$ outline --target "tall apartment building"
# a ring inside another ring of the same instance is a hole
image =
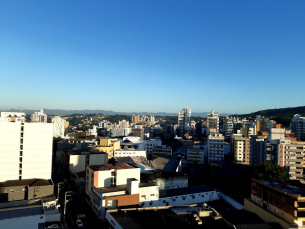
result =
[[[235,161],[240,164],[250,164],[250,138],[244,137],[242,137],[242,134],[235,134],[231,135],[233,136],[231,140],[231,152],[233,153]]]
[[[140,115],[134,114],[132,116],[132,123],[136,124],[140,122]]]
[[[30,117],[32,122],[38,122],[47,123],[47,115],[43,113],[43,109],[41,109],[40,112],[34,112],[33,115],[32,113]]]
[[[233,121],[232,117],[226,117],[226,119],[224,121],[224,135],[225,139],[230,139],[231,135],[231,134],[233,131]]]
[[[296,114],[292,119],[291,124],[290,122],[291,131],[296,134],[296,137],[299,142],[301,139],[302,134],[305,133],[305,117],[302,117],[298,114]]]
[[[211,129],[216,129],[216,132],[219,132],[219,114],[215,114],[213,109],[210,114],[207,114],[207,129],[209,133]]]
[[[0,182],[11,180],[18,180],[38,178],[43,179],[51,179],[52,157],[53,135],[53,124],[49,123],[25,123],[25,113],[17,112],[13,113],[9,112],[1,112],[0,125]]]
[[[143,115],[140,119],[140,121],[144,122],[148,122],[152,124],[155,124],[155,117],[153,115],[149,114],[147,114]]]
[[[219,162],[224,161],[224,136],[220,133],[210,133],[210,134],[208,137],[208,162]]]
[[[54,116],[56,117],[52,118],[53,128],[53,136],[55,137],[59,137],[64,138],[64,134],[65,130],[66,120],[65,120],[59,116]]]
[[[129,128],[129,121],[123,120],[121,121],[119,121],[119,128],[124,128],[122,129],[126,128]]]
[[[186,108],[179,112],[178,113],[178,125],[180,129],[180,136],[183,136],[186,131],[191,129],[191,109],[187,108],[189,107],[187,105]]]

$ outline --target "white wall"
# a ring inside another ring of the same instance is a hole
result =
[[[14,180],[19,179],[19,162],[20,142],[21,124],[12,122],[0,122],[0,159],[1,157],[0,164],[0,182],[8,180]]]
[[[86,155],[70,155],[69,168],[72,174],[74,174],[78,172],[84,171],[86,166]]]
[[[22,174],[22,179],[38,178],[45,179],[51,179],[52,154],[53,140],[53,124],[49,123],[24,123],[23,151]],[[35,160],[39,158],[39,161]]]
[[[209,191],[211,192],[206,192],[191,194],[169,197],[159,198],[159,200],[153,201],[140,201],[140,205],[143,207],[147,207],[166,206],[179,206],[187,204],[191,204],[200,203],[217,200],[219,200],[220,196],[219,192],[213,191]]]
[[[116,185],[126,185],[127,183],[127,179],[130,178],[136,178],[134,179],[140,180],[140,168],[133,168],[129,169],[119,169],[115,172],[117,173],[116,180]]]
[[[114,157],[128,157],[126,156],[135,157],[142,157],[146,158],[146,151],[144,150],[115,150],[114,153]]]

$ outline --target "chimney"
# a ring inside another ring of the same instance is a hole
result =
[[[138,194],[139,192],[139,181],[137,179],[133,178],[129,178],[128,180],[127,178],[127,193],[131,195],[134,194]]]

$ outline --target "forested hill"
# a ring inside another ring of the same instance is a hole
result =
[[[285,126],[289,126],[290,123],[292,118],[295,114],[300,114],[301,116],[305,116],[305,106],[302,106],[298,107],[292,107],[275,109],[271,109],[263,110],[255,112],[249,114],[239,115],[237,116],[247,117],[251,117],[255,118],[258,115],[265,116],[263,117],[268,117],[284,125]]]

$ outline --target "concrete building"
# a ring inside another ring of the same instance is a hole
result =
[[[41,109],[40,112],[36,112],[30,115],[32,116],[30,116],[31,122],[38,122],[47,123],[47,115],[43,113],[43,109]]]
[[[106,210],[119,209],[117,208],[168,206],[173,206],[195,203],[199,203],[205,201],[212,201],[218,199],[220,195],[213,189],[207,186],[198,186],[164,190],[160,190],[156,184],[150,183],[140,183],[139,181],[140,171],[127,164],[118,164],[114,165],[106,165],[102,167],[88,167],[88,179],[95,184],[91,186],[93,191],[90,194],[90,182],[87,186],[87,190],[88,195],[91,195],[91,203],[94,211],[101,219],[105,219]]]
[[[123,129],[128,128],[129,128],[129,121],[123,120],[121,121],[119,121],[119,126],[118,124],[119,128]]]
[[[54,188],[52,180],[36,179],[27,179],[23,180],[17,180],[4,182],[0,182],[0,202],[16,201],[25,200],[39,199],[42,198],[49,196],[53,196]]]
[[[191,109],[188,108],[188,106],[185,106],[187,107],[179,112],[178,113],[178,126],[180,129],[179,137],[180,136],[182,137],[187,131],[191,129]]]
[[[263,219],[266,222],[276,222],[280,224],[284,229],[295,228],[304,228],[305,224],[305,214],[304,210],[305,206],[305,191],[288,185],[281,184],[267,180],[258,180],[252,179],[251,186],[251,198],[244,199],[244,206],[246,210],[253,212]]]
[[[226,119],[224,121],[224,135],[225,139],[230,139],[231,135],[231,134],[233,131],[233,121],[232,117],[226,117]]]
[[[193,145],[187,149],[187,163],[189,163],[194,164],[192,163],[199,164],[204,164],[204,156],[205,154],[204,150],[204,146],[202,145]]]
[[[172,148],[170,146],[162,145],[161,146],[157,146],[153,148],[152,149],[152,159],[154,159],[160,156],[172,156]]]
[[[224,136],[220,133],[210,133],[210,135],[208,137],[208,163],[215,162],[223,162],[224,160]]]
[[[27,200],[23,201],[3,203],[0,203],[0,221],[1,229],[6,229],[35,228],[39,228],[39,225],[43,226],[46,221],[46,215],[43,206],[42,202],[39,200]]]
[[[154,173],[149,173],[141,174],[141,181],[143,181],[146,183],[154,183],[158,185],[159,190],[164,190],[181,188],[188,187],[188,177],[187,175],[180,172],[152,172]]]
[[[112,128],[107,130],[109,130],[109,133],[110,137],[122,137],[129,136],[130,134],[130,128]]]
[[[209,133],[211,129],[216,129],[215,133],[216,132],[219,132],[219,114],[215,114],[213,109],[210,114],[207,114],[207,130]]]
[[[299,142],[301,139],[302,134],[304,134],[305,132],[305,117],[302,117],[298,114],[296,114],[292,119],[291,123],[290,124],[291,131],[296,134],[296,137]]]
[[[140,123],[140,115],[134,114],[132,116],[132,123],[134,123],[135,124]]]
[[[149,140],[144,140],[146,149],[147,157],[147,158],[151,160],[152,158],[152,149],[158,146],[161,146],[162,144],[162,140],[160,139],[151,139]]]
[[[59,116],[54,116],[56,117],[52,118],[53,128],[53,137],[59,137],[63,138],[65,137],[64,135],[66,123],[66,120],[65,120]]]
[[[146,158],[146,151],[144,150],[128,149],[122,149],[118,150],[115,150],[114,153],[114,157],[128,157],[126,156],[135,157],[141,157]]]
[[[155,123],[155,117],[153,115],[149,114],[146,114],[144,115],[140,118],[141,123],[142,122],[147,123],[151,125],[154,125]]]
[[[28,123],[24,122],[25,113],[19,113],[1,112],[0,133],[0,182],[11,180],[16,180],[37,178],[44,179],[51,179],[52,150],[53,142],[53,124],[49,123]]]
[[[102,138],[101,140],[100,138],[100,144],[92,148],[91,149],[92,152],[104,152],[108,154],[108,158],[112,158],[114,155],[114,151],[120,149],[120,141],[119,141],[115,139]]]
[[[235,161],[240,164],[244,164],[249,165],[250,163],[250,138],[244,137],[243,138],[241,134],[233,134],[231,140],[231,152],[233,153]]]
[[[92,136],[97,137],[98,133],[97,132],[97,128],[94,124],[92,129],[88,129],[88,132],[85,134],[88,136]]]
[[[104,152],[90,152],[86,151],[70,150],[61,150],[60,153],[60,161],[59,161],[61,168],[73,174],[86,170],[86,166],[91,165],[103,165],[108,163],[108,154]]]

